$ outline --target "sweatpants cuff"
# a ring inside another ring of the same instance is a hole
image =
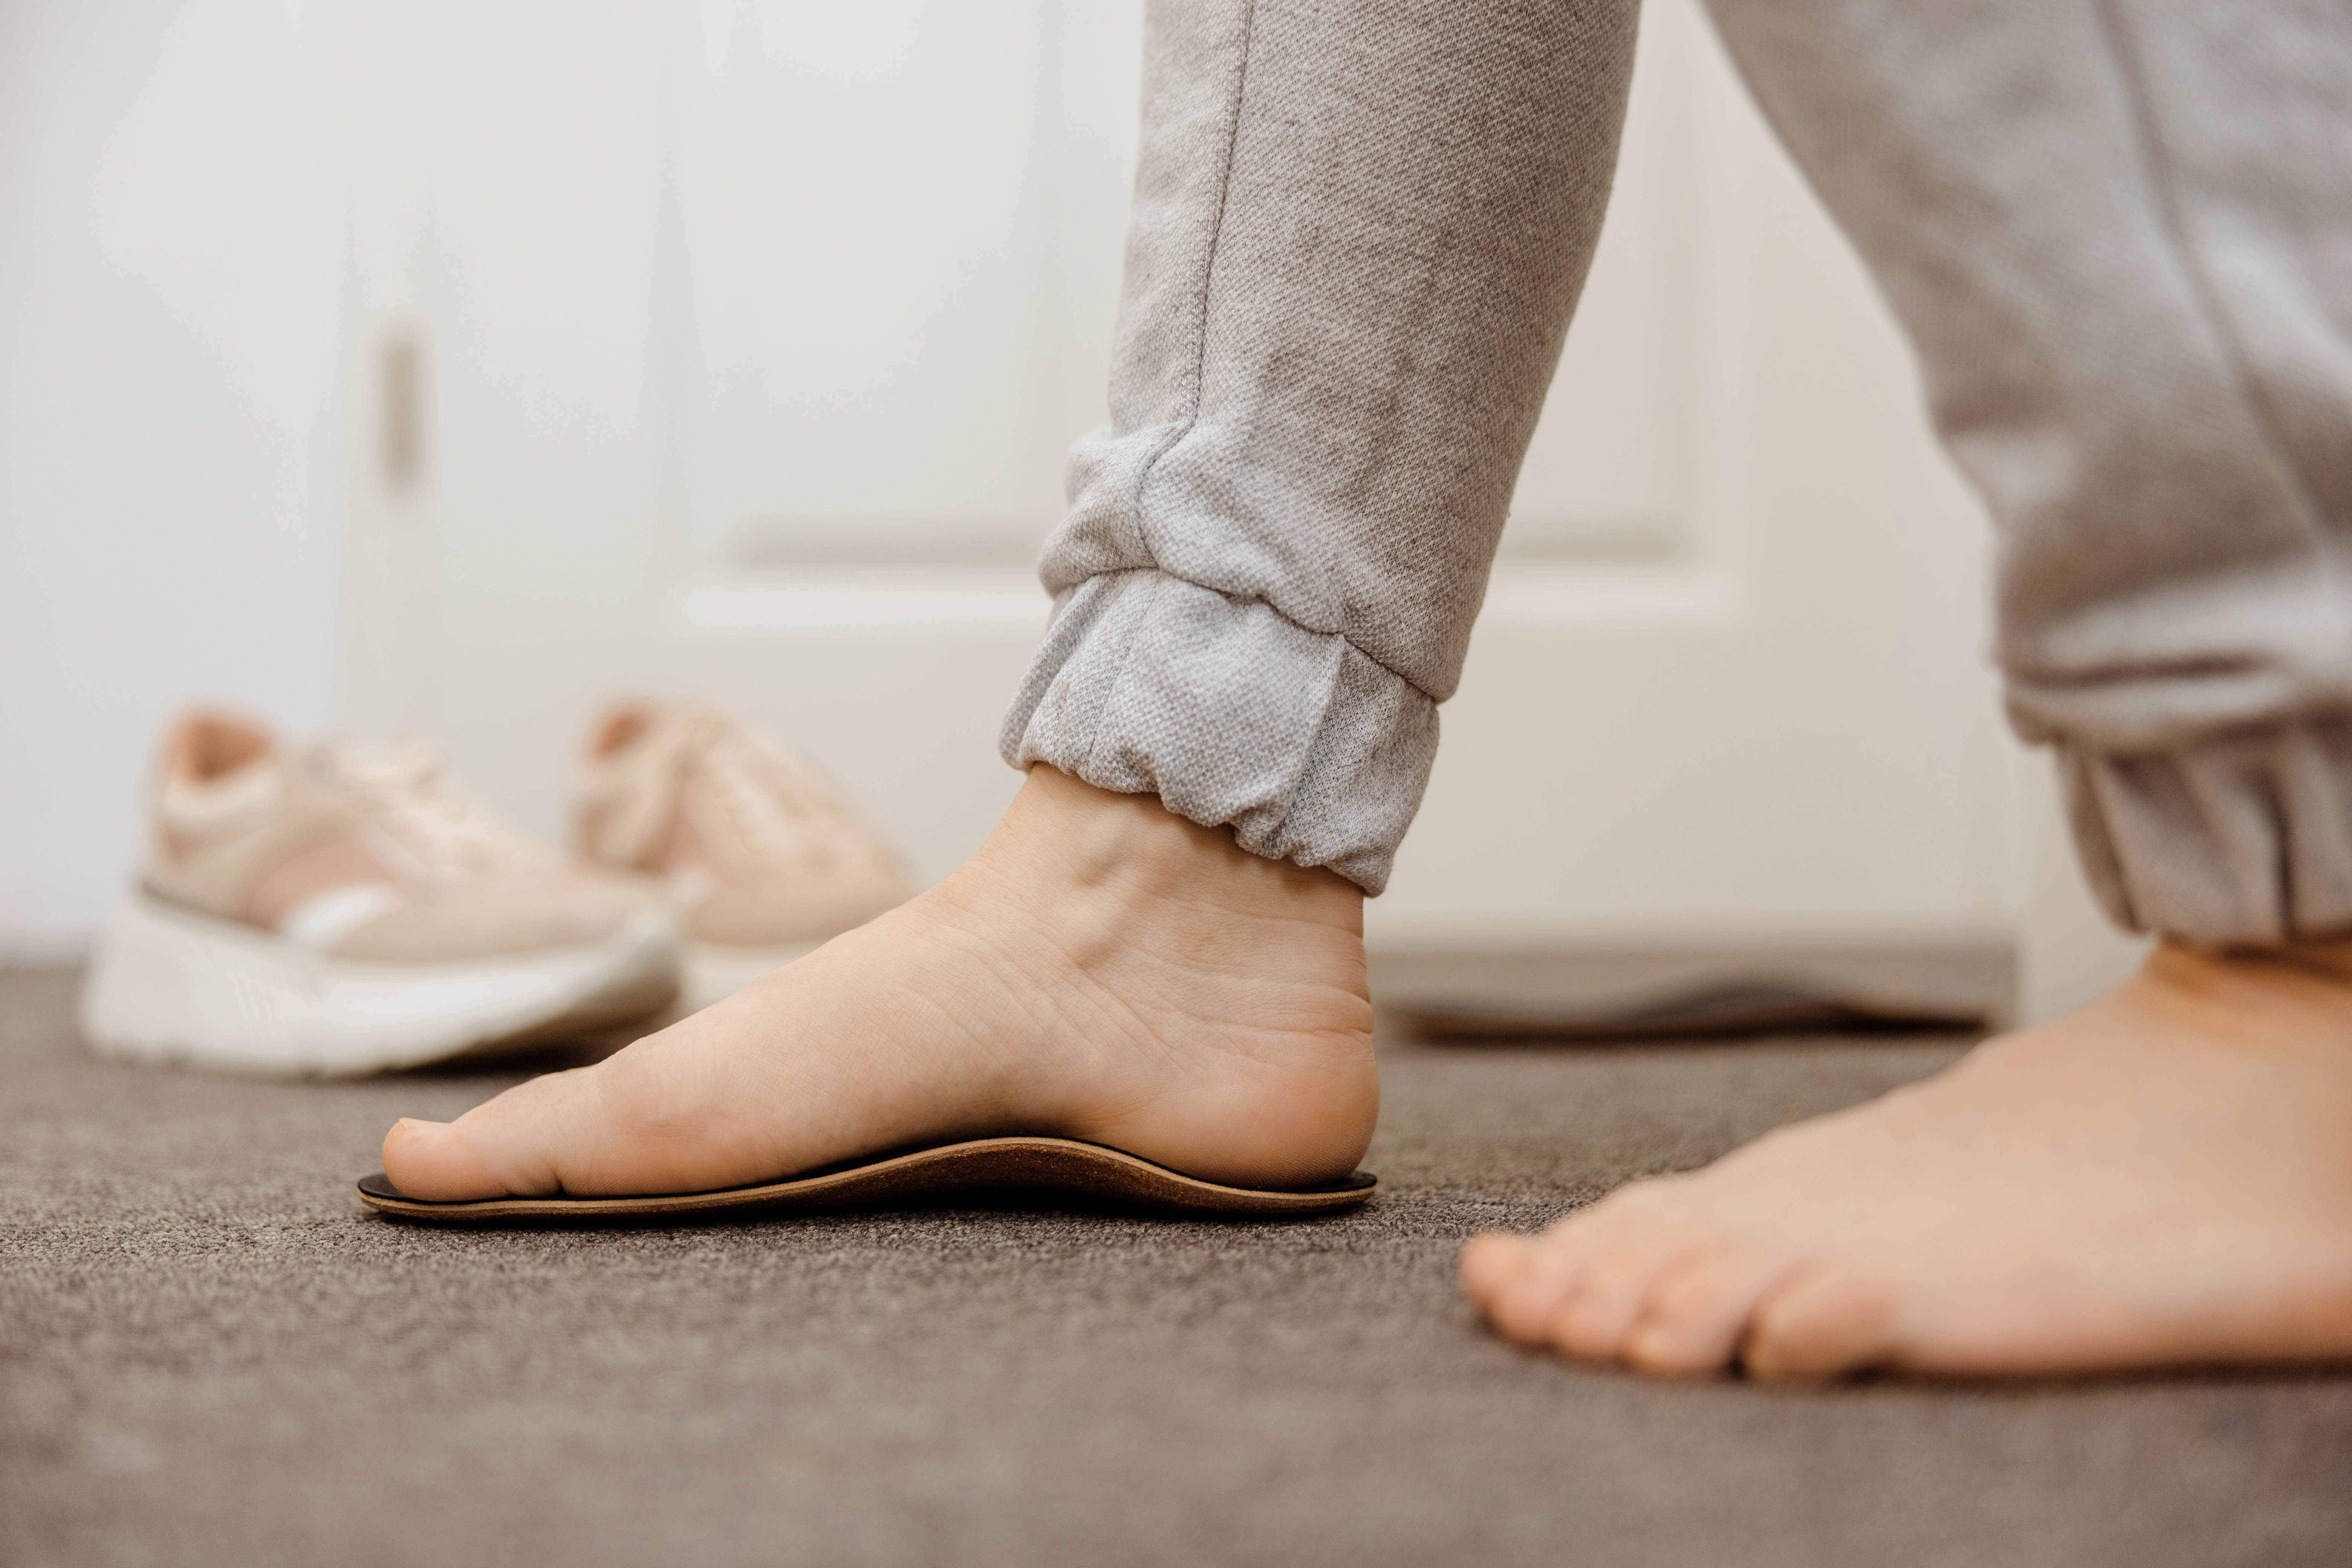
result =
[[[1016,769],[1042,762],[1110,792],[1156,795],[1168,809],[1203,826],[1230,826],[1244,850],[1332,870],[1377,895],[1424,791],[1439,736],[1435,702],[1336,634],[1307,630],[1263,602],[1239,600],[1149,568],[1096,575],[1059,596],[1046,640],[1030,666],[1001,733],[1000,752]]]
[[[2060,749],[2069,814],[2087,875],[2107,911],[2123,925],[2209,945],[2267,945],[2352,931],[2352,718],[2324,718],[2218,738],[2176,752],[2123,755]]]

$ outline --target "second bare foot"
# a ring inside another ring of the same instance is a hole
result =
[[[1460,1260],[1465,1289],[1501,1331],[1522,1342],[1666,1374],[1700,1374],[1739,1364],[1759,1376],[1823,1376],[1878,1366],[1959,1374],[2039,1374],[2206,1363],[2290,1362],[2352,1357],[2352,945],[2271,956],[2229,956],[2167,946],[2117,994],[2059,1024],[1987,1043],[1950,1070],[1864,1106],[1777,1131],[1696,1173],[1636,1183],[1534,1237],[1475,1237]]]

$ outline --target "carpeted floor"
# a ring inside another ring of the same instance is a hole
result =
[[[2352,1374],[2190,1377],[2009,1389],[1883,1383],[1801,1394],[1723,1383],[1666,1386],[1522,1355],[1480,1331],[1450,1283],[1454,1248],[1475,1226],[1535,1224],[1636,1173],[1693,1164],[1783,1119],[1856,1100],[1950,1059],[1952,1044],[1811,1043],[1613,1052],[1389,1050],[1387,1116],[1371,1158],[1386,1194],[1361,1214],[1303,1226],[1205,1224],[991,1205],[656,1231],[436,1233],[369,1216],[348,1193],[395,1114],[452,1115],[508,1080],[484,1073],[328,1087],[256,1083],[102,1066],[73,1042],[68,975],[0,973],[0,1561],[18,1568],[121,1563],[1318,1563],[2224,1565],[2352,1563]]]

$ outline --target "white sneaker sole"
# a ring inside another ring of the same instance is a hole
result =
[[[823,942],[815,941],[774,947],[735,946],[688,940],[682,953],[682,979],[677,1005],[682,1014],[698,1011],[736,993],[770,972],[813,952]]]
[[[414,963],[336,958],[298,946],[273,934],[173,906],[136,891],[119,907],[101,939],[79,998],[81,1030],[100,1055],[152,1065],[179,1064],[258,1075],[347,1077],[411,1067],[631,1021],[659,1011],[675,994],[678,974],[676,925],[667,916],[650,910],[597,943],[486,959]]]

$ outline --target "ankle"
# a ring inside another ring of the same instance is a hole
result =
[[[2218,1038],[2265,1038],[2284,1032],[2298,1037],[2352,1035],[2352,942],[2299,942],[2268,948],[2209,948],[2167,940],[2158,944],[2125,995],[2135,995],[2176,1022]]]
[[[2268,964],[2281,966],[2338,987],[2352,987],[2352,936],[2338,935],[2324,939],[2304,938],[2273,948],[2221,950],[2204,953],[2210,962],[2256,965]]]
[[[1030,1121],[1073,1137],[1109,1144],[1212,1180],[1251,1185],[1306,1184],[1343,1176],[1361,1156],[1377,1117],[1379,1095],[1362,940],[1360,890],[1334,874],[1248,855],[1222,829],[1205,828],[1168,812],[1154,796],[1114,795],[1041,766],[1034,768],[987,845],[938,890],[938,904],[963,931],[1044,984],[1043,1028],[1030,1027],[1030,1047],[1013,1058]]]
[[[1214,921],[1299,922],[1361,942],[1363,894],[1336,873],[1258,857],[1238,847],[1229,829],[1204,827],[1168,811],[1154,795],[1108,793],[1043,764],[1034,766],[998,828],[972,862],[972,869],[1013,878],[1055,899],[1075,900],[1093,916],[1149,911],[1156,921],[1187,913]]]

